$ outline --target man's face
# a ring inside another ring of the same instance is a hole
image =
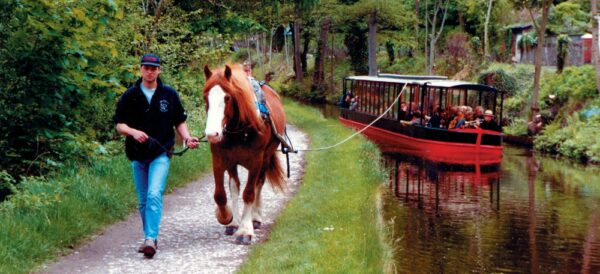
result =
[[[147,82],[153,82],[156,80],[160,73],[161,72],[160,67],[156,67],[152,66],[142,65],[140,68],[140,72],[141,70],[143,80]]]
[[[485,121],[490,122],[492,120],[492,116],[488,115],[485,115],[484,118]]]

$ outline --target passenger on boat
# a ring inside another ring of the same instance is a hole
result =
[[[406,119],[408,107],[406,103],[404,102],[403,101],[400,105],[400,109],[398,115],[399,115],[398,120],[404,120]]]
[[[466,114],[465,115],[465,123],[463,128],[474,128],[476,127],[477,119],[474,118],[474,112],[467,110]]]
[[[481,106],[476,106],[474,109],[474,113],[473,115],[475,119],[479,119],[483,120],[484,118],[484,108]]]
[[[441,112],[439,107],[436,107],[436,108],[431,117],[428,121],[427,126],[430,127],[436,128],[440,128],[441,120]]]
[[[441,119],[440,122],[440,128],[447,128],[448,124],[448,115],[446,110],[443,110],[440,114]]]
[[[462,110],[458,110],[457,113],[457,114],[454,118],[450,123],[448,129],[453,129],[464,128],[464,125],[466,121],[465,118],[464,114]]]
[[[491,130],[500,132],[502,131],[501,127],[497,124],[494,118],[494,114],[493,114],[492,110],[486,110],[484,114],[484,119],[479,126],[482,129]]]
[[[448,129],[453,128],[451,125],[452,122],[456,116],[458,111],[458,107],[457,106],[453,106],[448,109],[446,119],[444,120],[448,121],[446,123]]]
[[[340,107],[345,108],[349,108],[350,106],[351,101],[354,96],[353,95],[351,91],[347,91],[347,93],[340,98]]]
[[[413,112],[411,121],[406,121],[402,120],[400,121],[402,125],[420,125],[422,120],[422,116],[420,112],[418,111],[414,111],[416,112]]]
[[[354,97],[350,99],[349,110],[353,111],[357,109],[358,105],[358,96]]]

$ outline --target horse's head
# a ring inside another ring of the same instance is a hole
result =
[[[205,133],[209,142],[214,144],[222,141],[226,127],[237,129],[243,128],[249,130],[262,130],[263,124],[257,113],[254,96],[251,90],[249,82],[244,73],[240,68],[236,67],[232,69],[228,64],[224,68],[212,71],[205,65],[204,70],[206,81],[203,92],[203,96],[206,103],[207,116]]]

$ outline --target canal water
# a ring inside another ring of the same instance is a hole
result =
[[[475,161],[468,164],[454,164],[431,161],[408,152],[385,153],[389,149],[380,145],[384,155],[384,163],[390,175],[383,192],[383,215],[388,227],[394,252],[394,270],[398,273],[600,273],[600,167],[581,165],[568,160],[561,160],[536,154],[527,149],[505,144],[502,162],[494,164],[482,164]],[[325,117],[337,119],[339,112],[336,106],[319,106]]]
[[[533,154],[525,149],[506,146],[502,163],[484,165],[476,163],[463,165],[434,162],[408,154],[385,154],[385,164],[390,174],[383,196],[384,221],[388,222],[393,241],[395,270],[400,273],[498,273],[600,273],[600,176],[598,167],[588,167]]]

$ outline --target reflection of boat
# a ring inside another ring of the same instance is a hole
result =
[[[431,127],[422,119],[417,123],[409,124],[401,121],[419,112],[424,117],[432,117],[435,109],[446,110],[453,106],[462,106],[474,108],[479,105],[485,109],[496,110],[495,121],[501,121],[502,113],[502,101],[503,97],[499,91],[489,86],[467,82],[446,80],[431,76],[395,76],[376,77],[362,76],[353,76],[344,78],[343,88],[343,98],[349,96],[359,98],[356,107],[341,109],[340,120],[343,124],[360,129],[364,128],[382,114],[384,116],[364,131],[366,135],[380,142],[393,145],[431,155],[435,155],[439,160],[465,162],[473,161],[489,163],[500,163],[502,156],[502,136],[500,132],[478,128],[450,129]],[[399,96],[400,102],[406,105],[406,110],[400,107],[400,103],[393,105],[394,100]],[[392,104],[391,111],[384,113]],[[405,85],[405,90],[403,94],[399,95]]]
[[[482,210],[481,201],[489,199],[489,204],[499,210],[499,198],[500,164],[482,164],[478,163],[462,164],[455,164],[433,161],[408,154],[386,154],[386,165],[390,171],[390,187],[396,197],[405,200],[405,202],[414,203],[420,208],[428,209],[437,212],[446,210],[459,212],[473,210],[478,211]],[[489,198],[483,194],[489,191]]]

